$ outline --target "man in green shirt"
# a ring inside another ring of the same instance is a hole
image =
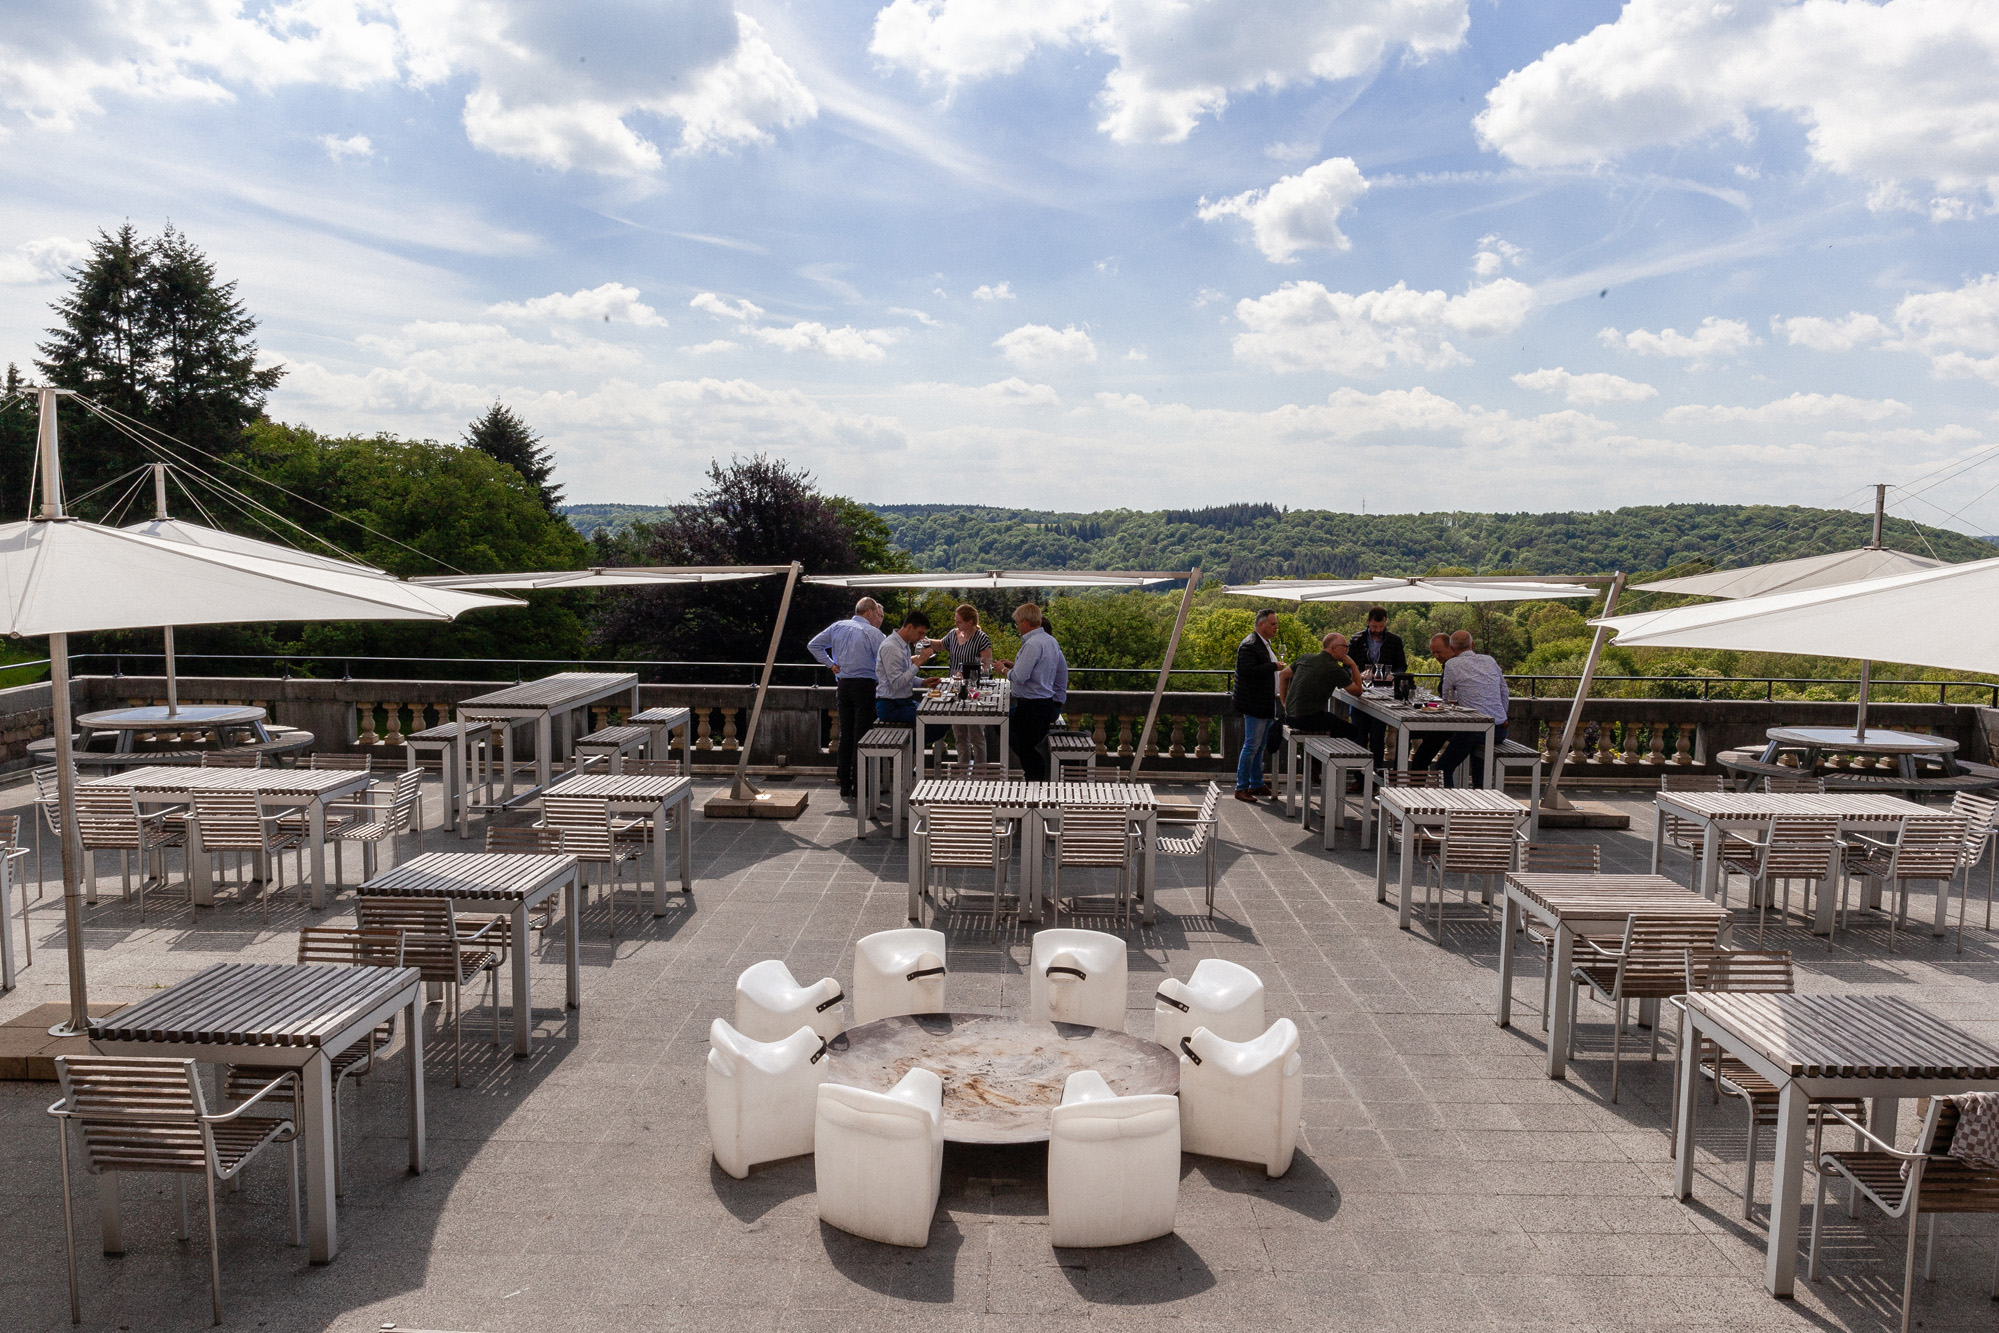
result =
[[[1322,651],[1301,657],[1281,671],[1276,684],[1284,699],[1286,726],[1292,732],[1332,735],[1366,743],[1366,728],[1333,711],[1333,695],[1342,690],[1357,698],[1362,692],[1358,670],[1349,650],[1347,637],[1338,633],[1328,633],[1322,640]]]

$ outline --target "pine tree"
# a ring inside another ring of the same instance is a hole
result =
[[[554,467],[551,452],[541,444],[541,438],[516,414],[502,403],[495,402],[488,412],[469,426],[463,438],[464,443],[513,468],[539,491],[543,505],[552,514],[556,514],[562,501],[562,488],[551,483]]]
[[[218,283],[213,265],[184,235],[169,226],[159,238],[148,241],[128,222],[114,234],[100,231],[88,258],[70,273],[71,290],[52,306],[61,323],[50,330],[36,363],[49,382],[212,454],[236,449],[245,427],[262,416],[265,400],[284,374],[282,367],[257,368],[253,318],[242,309],[233,283]],[[91,414],[64,410],[62,428],[66,491],[82,492],[157,456],[153,451]]]
[[[4,387],[0,387],[0,523],[28,517],[34,497],[29,494],[29,482],[33,468],[33,455],[37,438],[37,403],[34,395],[26,391],[26,383],[16,364],[10,362],[5,371]]]

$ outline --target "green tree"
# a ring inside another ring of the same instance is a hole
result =
[[[496,401],[488,411],[470,425],[463,437],[464,443],[483,452],[497,461],[512,468],[537,490],[546,509],[552,515],[560,513],[563,489],[552,482],[554,464],[551,451],[544,447],[539,436],[511,409]]]
[[[29,481],[33,473],[33,454],[36,446],[38,406],[34,395],[25,392],[25,382],[16,364],[8,363],[4,383],[0,385],[0,521],[11,521],[29,516],[35,497],[29,493]]]

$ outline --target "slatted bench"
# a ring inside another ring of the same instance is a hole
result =
[[[591,764],[600,759],[608,762],[610,773],[619,774],[625,757],[649,757],[653,736],[652,728],[641,725],[621,725],[604,727],[574,741],[572,763],[573,771],[582,772]]]
[[[652,736],[648,757],[657,760],[671,759],[671,740],[673,732],[679,731],[682,738],[680,776],[691,776],[691,747],[692,737],[691,708],[662,706],[647,709],[633,714],[628,720],[629,724],[643,725],[650,729]]]
[[[1302,827],[1309,827],[1313,766],[1317,764],[1320,776],[1320,800],[1323,830],[1322,847],[1327,850],[1335,848],[1338,831],[1345,821],[1348,804],[1347,774],[1359,773],[1361,781],[1359,804],[1363,848],[1372,846],[1374,834],[1374,772],[1371,754],[1366,747],[1348,739],[1306,734],[1292,737],[1297,743],[1298,766],[1297,779],[1302,785],[1299,817]],[[1287,783],[1287,814],[1292,785]]]
[[[1096,781],[1097,746],[1093,734],[1065,729],[1049,731],[1047,738],[1053,778],[1057,781]],[[1071,766],[1083,766],[1086,772],[1079,778],[1073,778],[1064,768],[1065,764]]]
[[[1516,741],[1508,740],[1498,745],[1495,756],[1502,790],[1508,776],[1514,769],[1529,769],[1530,794],[1529,809],[1528,841],[1538,841],[1543,760],[1540,749]]]
[[[476,783],[466,781],[457,771],[457,723],[447,722],[404,735],[406,769],[415,769],[428,765],[428,756],[435,756],[443,782],[444,810],[443,828],[447,831],[455,830],[462,813],[459,805],[469,799],[470,788]],[[482,727],[467,734],[471,765],[478,776],[480,785],[490,785],[491,731]]]
[[[907,837],[907,805],[908,779],[912,769],[914,727],[876,726],[864,733],[856,746],[856,760],[859,770],[854,805],[857,823],[856,837],[863,840],[880,802],[884,763],[888,766],[891,806],[888,822],[894,839]]]

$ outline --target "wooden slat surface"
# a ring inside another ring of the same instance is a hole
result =
[[[362,895],[377,896],[521,900],[570,870],[575,858],[569,855],[520,853],[502,854],[440,852],[422,854],[367,881],[360,889]]]
[[[629,718],[630,722],[639,724],[675,726],[685,724],[691,716],[689,707],[673,707],[664,706],[649,708],[634,714]]]
[[[542,679],[502,689],[461,701],[460,712],[475,711],[482,707],[505,708],[556,708],[584,703],[633,686],[637,683],[636,675],[627,673],[561,673]]]
[[[586,745],[600,746],[619,745],[649,740],[652,732],[649,727],[637,725],[604,727],[576,740],[575,745],[580,748]]]
[[[1485,714],[1459,705],[1439,702],[1435,707],[1425,707],[1420,701],[1398,701],[1388,695],[1369,693],[1356,700],[1350,695],[1343,696],[1349,701],[1349,706],[1359,706],[1379,716],[1397,723],[1429,720],[1456,723],[1482,723],[1490,721]]]
[[[1377,796],[1382,803],[1401,813],[1413,815],[1441,815],[1448,811],[1522,814],[1523,808],[1519,802],[1497,791],[1481,788],[1377,787]]]
[[[127,1009],[91,1021],[90,1037],[103,1040],[289,1046],[313,1046],[350,1025],[356,1015],[374,1010],[421,977],[415,969],[325,965],[223,963],[210,968]]]
[[[1142,810],[1156,809],[1159,801],[1149,784],[1008,782],[931,779],[918,784],[910,798],[912,804],[977,804],[1007,807],[1037,807],[1059,805],[1120,805]]]
[[[1555,919],[1634,915],[1683,915],[1701,918],[1719,918],[1727,914],[1720,904],[1704,898],[1668,877],[1648,874],[1579,874],[1518,872],[1507,875],[1507,884]]]
[[[583,773],[560,778],[551,783],[545,794],[566,797],[594,797],[620,801],[656,803],[673,800],[692,786],[692,780],[686,777],[656,776],[598,773]]]
[[[926,695],[918,697],[918,711],[920,715],[938,716],[992,717],[1006,714],[1010,706],[1010,688],[1004,680],[982,682],[980,687],[981,697],[975,701],[968,701],[961,698],[933,698]]]
[[[359,770],[262,768],[248,769],[146,766],[87,780],[79,786],[183,794],[196,790],[213,791],[249,791],[278,796],[322,796],[330,791],[367,785],[369,775]]]
[[[1704,818],[1765,818],[1776,815],[1814,815],[1835,816],[1848,820],[1889,820],[1911,815],[1935,814],[1936,810],[1899,798],[1877,793],[1783,793],[1694,791],[1656,793],[1654,803]]]
[[[1905,1000],[1890,996],[1697,993],[1687,996],[1689,1007],[1716,1020],[1791,1077],[1999,1079],[1999,1051]]]

